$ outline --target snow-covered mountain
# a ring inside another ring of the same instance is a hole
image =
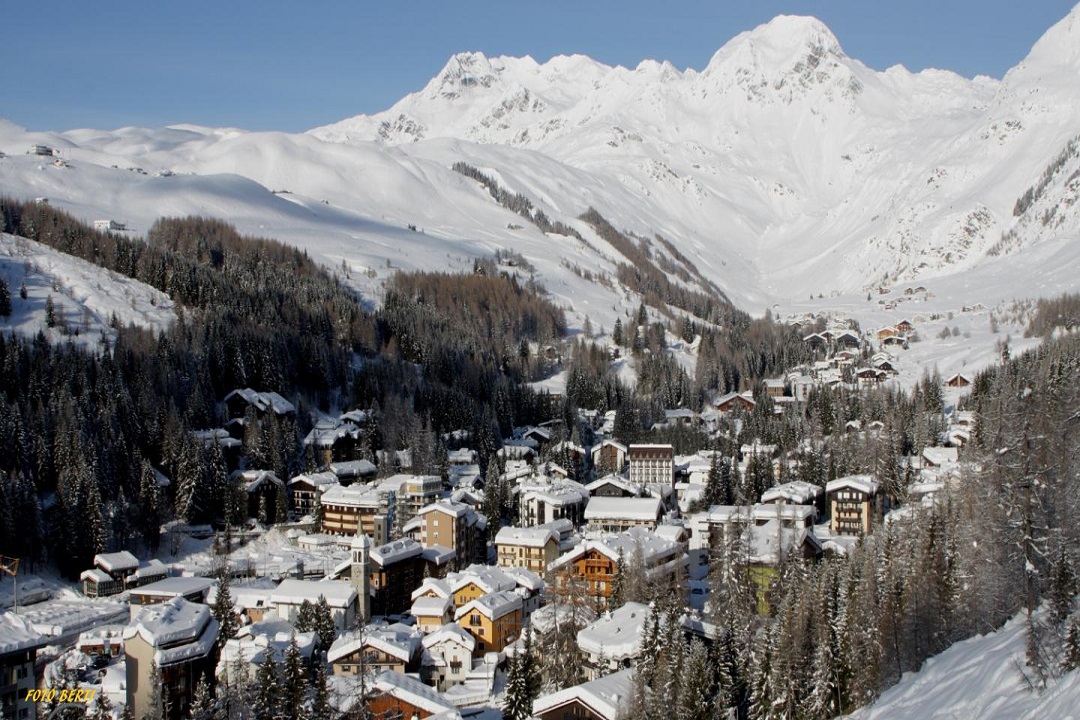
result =
[[[590,206],[670,260],[682,255],[738,304],[758,312],[770,303],[793,303],[815,294],[858,294],[900,282],[951,282],[985,290],[1009,282],[999,296],[1039,294],[1045,272],[1066,273],[1080,261],[1076,143],[1080,130],[1080,6],[1047,32],[1025,60],[1001,79],[967,79],[946,71],[872,70],[845,54],[833,32],[813,18],[783,16],[730,40],[700,72],[647,60],[635,68],[609,67],[583,56],[556,57],[543,64],[527,58],[457,54],[427,86],[380,114],[353,118],[300,135],[179,126],[162,129],[33,133],[0,121],[0,188],[21,197],[43,196],[85,218],[115,217],[139,232],[162,214],[198,213],[222,217],[249,231],[301,244],[371,290],[394,268],[468,268],[474,257],[512,249],[530,259],[547,288],[577,316],[608,324],[637,301],[610,282],[621,255],[576,218]],[[548,217],[576,228],[584,239],[548,235],[501,205],[478,183],[450,169],[459,160],[477,168],[510,192],[523,194]],[[24,153],[31,142],[55,146],[67,168]]]

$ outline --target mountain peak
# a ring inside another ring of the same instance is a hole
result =
[[[820,57],[827,54],[837,57],[845,57],[836,37],[824,23],[814,17],[806,16],[780,15],[752,30],[740,33],[716,52],[705,71],[714,70],[733,61],[742,66],[751,65],[761,68],[784,69],[806,56],[808,48]]]
[[[1024,64],[1033,62],[1041,64],[1064,65],[1072,67],[1080,67],[1080,3],[1067,15],[1048,30],[1035,44]]]

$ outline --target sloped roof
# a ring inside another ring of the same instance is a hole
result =
[[[574,701],[578,701],[589,708],[604,720],[616,720],[629,705],[633,691],[633,667],[612,674],[538,698],[533,705],[533,715],[539,715]]]

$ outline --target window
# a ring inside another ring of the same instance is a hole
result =
[[[481,625],[481,620],[479,614],[474,613],[470,617],[470,626],[476,627]]]

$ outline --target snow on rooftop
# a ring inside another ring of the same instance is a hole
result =
[[[533,704],[533,715],[538,716],[575,700],[579,701],[592,710],[603,720],[617,720],[629,706],[634,688],[633,676],[635,669],[628,668],[592,681],[567,688],[551,694],[539,697]]]
[[[421,596],[414,600],[410,610],[411,614],[416,617],[441,617],[452,607],[453,603],[450,598],[425,596]]]
[[[474,610],[493,620],[497,619],[522,608],[522,599],[520,595],[511,591],[501,591],[486,594],[466,604],[457,610],[455,614],[455,619],[459,619]]]
[[[510,545],[527,547],[542,548],[549,542],[553,540],[557,541],[557,536],[551,529],[543,527],[536,527],[522,528],[507,526],[500,529],[496,535],[494,541],[496,545]]]
[[[373,548],[370,554],[372,561],[381,566],[385,566],[422,554],[423,548],[420,544],[410,538],[405,538]]]
[[[415,707],[432,714],[455,710],[454,706],[445,699],[439,692],[417,680],[391,671],[385,671],[376,677],[374,684],[376,690],[402,700]]]
[[[455,622],[451,622],[443,625],[438,629],[422,638],[422,645],[426,648],[431,648],[439,644],[446,642],[453,642],[462,645],[471,652],[475,647],[476,639],[473,635],[462,628]]]
[[[131,625],[126,628],[123,635],[126,641],[138,636],[150,645],[156,648],[155,661],[160,667],[207,655],[212,649],[218,634],[218,622],[212,615],[208,606],[177,597],[167,602],[143,607],[134,617]]]
[[[4,612],[0,619],[0,654],[7,654],[40,647],[47,643],[47,637],[36,630],[31,622],[22,617],[11,612]]]
[[[433,593],[436,597],[447,598],[452,597],[453,591],[448,581],[440,578],[435,578],[429,577],[424,579],[419,587],[412,592],[411,597],[414,600],[426,594]]]
[[[604,615],[578,632],[577,637],[578,646],[583,652],[595,656],[602,656],[614,661],[620,662],[636,657],[641,651],[641,645],[646,625],[651,612],[649,606],[636,602],[628,602],[619,608]]]
[[[878,488],[878,484],[872,475],[850,475],[829,481],[826,486],[826,492],[830,494],[842,490],[848,489],[857,491],[868,495],[876,493]]]
[[[137,569],[139,565],[139,560],[131,553],[127,550],[111,553],[100,553],[94,556],[94,565],[110,573],[114,573]]]
[[[348,632],[336,639],[327,652],[327,661],[333,663],[352,654],[364,647],[372,647],[407,664],[420,648],[422,636],[417,629],[398,623],[388,625],[369,625],[361,630]]]
[[[135,594],[156,597],[172,597],[188,595],[198,592],[207,593],[218,581],[203,577],[170,577],[139,587],[132,592]]]
[[[655,497],[639,498],[597,496],[590,498],[584,514],[585,520],[617,519],[655,521],[662,511],[662,503],[660,499]]]
[[[296,476],[289,480],[288,485],[303,483],[307,483],[318,489],[325,489],[331,486],[339,484],[338,476],[331,472],[326,471],[322,472],[304,473]]]
[[[301,604],[305,600],[315,603],[320,597],[324,597],[330,607],[346,608],[356,602],[357,595],[355,587],[350,582],[286,579],[271,593],[271,602],[279,604]]]
[[[486,593],[508,590],[512,590],[516,585],[516,580],[506,572],[506,568],[476,564],[472,564],[460,571],[449,573],[445,578],[453,594],[473,583]]]
[[[802,481],[794,481],[775,486],[765,491],[761,497],[761,503],[770,503],[777,500],[789,501],[796,505],[808,505],[813,503],[814,499],[823,494],[823,487]]]

